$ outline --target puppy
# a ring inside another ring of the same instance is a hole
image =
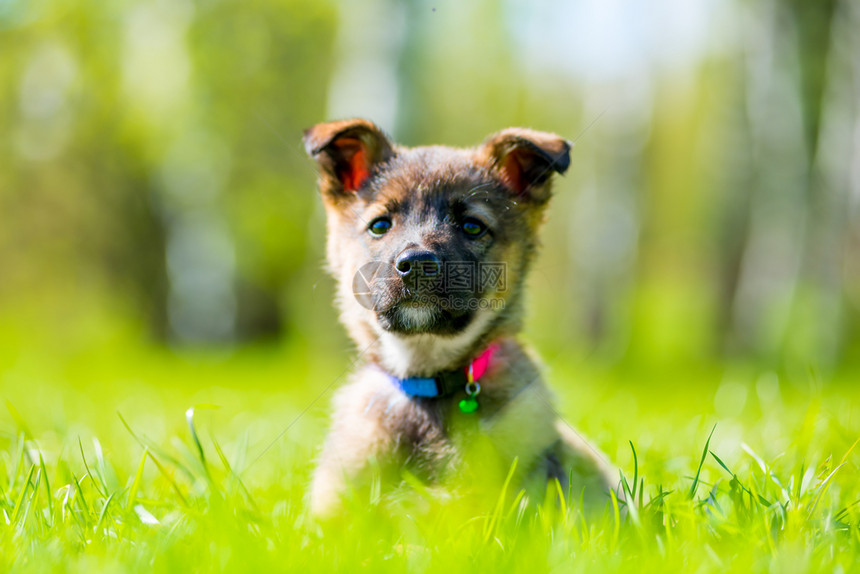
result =
[[[305,150],[318,162],[320,191],[327,216],[327,267],[337,282],[337,299],[342,321],[359,350],[356,370],[335,396],[332,426],[314,474],[310,497],[312,513],[324,517],[338,513],[344,494],[367,484],[373,469],[397,478],[404,469],[430,484],[469,484],[478,491],[501,483],[512,469],[517,485],[541,495],[558,479],[563,491],[593,507],[602,507],[618,484],[617,474],[603,455],[558,417],[538,367],[516,338],[522,326],[523,286],[538,243],[538,235],[549,199],[551,175],[567,171],[571,144],[557,135],[519,128],[501,130],[471,150],[437,146],[408,148],[396,145],[373,122],[357,119],[318,124],[304,133]]]

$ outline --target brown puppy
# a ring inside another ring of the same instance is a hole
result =
[[[462,482],[468,469],[472,484],[484,488],[503,478],[516,457],[518,484],[544,494],[548,479],[558,479],[564,490],[602,507],[618,479],[605,457],[557,417],[537,365],[516,339],[522,323],[522,291],[550,194],[551,174],[565,172],[569,164],[570,144],[559,136],[515,127],[496,133],[475,149],[395,146],[375,124],[359,119],[318,124],[304,134],[305,149],[320,165],[320,189],[328,220],[327,266],[337,281],[341,319],[359,348],[359,367],[335,397],[332,428],[315,473],[311,494],[312,512],[323,516],[335,513],[346,490],[365,484],[371,469],[394,470],[405,468],[428,482]]]

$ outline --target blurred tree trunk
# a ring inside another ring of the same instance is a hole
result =
[[[781,354],[802,363],[831,364],[839,346],[837,325],[840,317],[842,246],[844,242],[846,189],[824,174],[821,147],[826,94],[851,78],[829,73],[835,1],[806,2],[795,0],[785,4],[764,2],[748,5],[745,47],[746,73],[744,83],[751,163],[749,177],[750,195],[744,246],[739,256],[737,281],[727,302],[732,306],[732,321],[729,336],[730,347],[775,357]]]

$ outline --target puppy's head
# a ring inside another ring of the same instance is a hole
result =
[[[501,334],[506,329],[515,329],[519,322],[519,292],[536,243],[536,236],[550,192],[549,185],[552,173],[563,173],[569,165],[570,143],[556,135],[512,127],[492,135],[474,149],[457,149],[439,146],[409,148],[397,146],[373,123],[361,119],[318,124],[305,132],[304,142],[308,153],[320,164],[320,188],[328,219],[328,264],[339,285],[339,298],[345,324],[359,343],[385,333],[404,338],[420,334],[450,339],[468,332],[473,340]]]

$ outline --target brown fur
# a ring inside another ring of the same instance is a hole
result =
[[[306,150],[321,164],[320,189],[328,220],[327,264],[338,285],[337,297],[343,323],[358,346],[360,365],[334,399],[332,426],[313,480],[310,502],[315,515],[336,514],[345,491],[367,478],[371,464],[394,475],[403,467],[429,482],[458,483],[468,475],[489,486],[505,474],[516,458],[519,483],[543,493],[548,479],[556,478],[578,497],[585,488],[585,500],[601,507],[618,481],[614,471],[599,452],[556,416],[551,393],[542,380],[539,367],[516,339],[522,323],[522,287],[537,246],[537,236],[550,195],[550,174],[567,170],[570,144],[558,136],[515,127],[490,136],[482,145],[470,150],[437,146],[410,148],[395,146],[377,126],[363,119],[319,124],[305,133]],[[459,294],[462,299],[493,298],[505,302],[502,309],[457,312],[447,292],[430,293],[443,298],[414,311],[407,304],[415,292],[394,272],[399,256],[420,248],[444,261],[505,262],[507,289]],[[394,386],[386,373],[396,377],[427,376],[464,366],[493,341],[500,345],[487,374],[481,379],[480,408],[476,414],[462,414],[456,406],[464,393],[438,398],[411,398]],[[353,278],[371,262],[379,262],[379,283],[373,283],[373,306],[360,304],[353,292]],[[466,237],[459,226],[467,219],[477,219],[489,229],[478,237]],[[391,222],[390,232],[372,237],[367,227],[381,216]]]

